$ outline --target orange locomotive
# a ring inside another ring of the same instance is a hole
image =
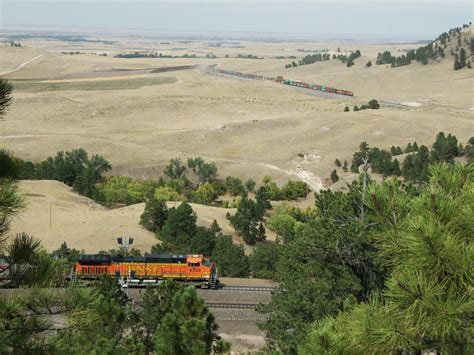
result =
[[[217,270],[215,264],[202,255],[147,255],[142,257],[101,255],[97,254],[79,255],[75,267],[75,277],[78,279],[95,279],[102,275],[109,275],[121,280],[127,287],[132,286],[142,286],[155,284],[164,279],[171,279],[201,283],[201,287],[212,288],[216,288],[218,284],[218,279]]]

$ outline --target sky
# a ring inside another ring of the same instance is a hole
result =
[[[41,29],[48,28],[81,29],[89,31],[102,30],[173,32],[182,32],[190,34],[212,34],[216,36],[238,35],[243,38],[271,35],[283,38],[318,38],[411,39],[415,40],[432,39],[448,29],[473,21],[473,1],[447,0],[311,0],[273,0],[73,0],[0,0],[0,29],[18,28],[24,26]]]

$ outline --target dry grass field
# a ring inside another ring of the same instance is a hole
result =
[[[0,146],[25,159],[39,161],[61,150],[83,147],[90,153],[101,154],[113,164],[112,175],[128,175],[138,178],[157,178],[170,158],[200,156],[219,165],[220,176],[235,175],[260,181],[263,176],[270,175],[279,183],[292,179],[303,179],[315,190],[320,189],[333,168],[335,158],[349,160],[361,141],[381,147],[404,146],[415,139],[420,144],[430,144],[439,131],[451,132],[464,142],[474,133],[473,70],[452,71],[452,58],[425,66],[417,63],[397,68],[374,65],[367,69],[364,64],[370,59],[374,64],[377,53],[388,49],[395,54],[410,48],[417,48],[418,44],[320,43],[278,43],[240,42],[216,47],[210,42],[196,40],[186,44],[176,40],[164,43],[153,39],[137,38],[108,38],[113,44],[43,40],[22,41],[23,48],[0,46],[0,73],[16,85],[13,104],[0,124]],[[23,182],[29,193],[29,208],[15,224],[15,230],[29,231],[44,239],[46,248],[53,248],[60,244],[61,236],[77,229],[77,234],[68,245],[90,251],[111,248],[116,234],[134,234],[145,250],[155,242],[151,235],[137,226],[142,205],[107,212],[83,202],[84,220],[73,205],[61,215],[59,210],[49,231],[48,207],[36,194],[53,198],[57,192],[43,193],[44,182]],[[271,82],[257,82],[207,74],[198,69],[159,72],[163,67],[215,65],[219,67],[264,75],[297,79],[354,91],[355,97],[333,99],[308,95],[291,87]],[[342,52],[359,49],[363,54],[350,69],[337,59],[288,69],[283,67],[293,59],[276,59],[277,56],[305,56],[298,49],[327,49],[334,54],[339,46]],[[232,232],[225,219],[226,210],[195,206],[205,225],[216,218],[228,233]],[[114,54],[146,51],[172,55],[195,54],[200,58],[113,58]],[[343,107],[363,104],[374,98],[382,102],[382,109],[343,113]],[[233,58],[238,54],[252,54],[265,59]],[[78,51],[87,54],[69,55],[60,52]],[[219,58],[203,58],[210,52]],[[343,179],[354,177],[348,173]]]
[[[418,63],[398,68],[389,68],[384,65],[364,68],[369,59],[374,62],[377,53],[384,50],[398,51],[418,45],[345,43],[271,43],[241,42],[242,48],[211,47],[205,42],[158,44],[161,42],[117,39],[114,45],[44,41],[23,42],[24,48],[0,47],[0,71],[16,84],[15,101],[8,114],[0,124],[0,145],[27,159],[40,160],[62,149],[82,147],[90,152],[103,154],[114,166],[113,174],[124,174],[136,177],[156,177],[170,158],[177,157],[201,156],[218,164],[222,175],[233,174],[258,180],[265,175],[271,175],[281,182],[289,178],[303,178],[315,188],[321,187],[321,179],[329,175],[335,158],[348,159],[362,140],[378,146],[403,145],[415,139],[420,143],[429,144],[440,130],[453,133],[464,142],[469,136],[473,121],[473,71],[466,69],[453,72],[451,60],[424,66]],[[216,64],[220,67],[273,76],[278,75],[350,90],[356,94],[355,98],[329,99],[307,95],[293,88],[269,82],[243,81],[201,73],[198,69],[159,73],[150,73],[155,68],[195,64]],[[301,57],[307,53],[298,52],[297,48],[335,50],[338,46],[343,51],[360,49],[363,54],[350,69],[337,60],[288,69],[283,68],[291,59],[274,59],[277,55]],[[218,59],[193,58],[131,59],[113,58],[112,54],[143,50],[175,55],[192,54],[202,56],[212,52]],[[382,110],[342,113],[344,106],[364,103],[373,98],[394,103],[409,103],[404,107],[383,106]],[[92,54],[66,55],[59,52],[74,50],[90,53],[110,53],[107,57]],[[239,53],[256,55],[265,59],[223,58],[227,53],[231,58]],[[43,55],[15,71],[16,67],[38,56]],[[309,159],[300,158],[298,154],[308,154]]]

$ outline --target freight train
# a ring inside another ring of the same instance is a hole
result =
[[[281,80],[282,84],[294,86],[308,89],[331,93],[348,96],[353,96],[353,92],[346,90],[332,88],[327,86],[308,83],[297,80]]]
[[[108,275],[116,278],[126,287],[141,287],[159,284],[162,280],[169,279],[197,284],[201,287],[214,289],[218,287],[219,281],[216,265],[211,261],[202,255],[150,255],[135,257],[137,256],[116,256],[96,254],[86,254],[78,256],[71,278],[74,280],[92,280],[97,279],[102,275]]]
[[[349,96],[353,96],[353,92],[346,90],[332,88],[327,86],[308,83],[297,80],[287,80],[289,79],[267,77],[253,74],[248,74],[236,71],[214,68],[210,68],[210,70],[216,73],[226,75],[255,80],[262,80],[274,81],[286,85],[294,86],[312,90],[331,93],[341,95]]]

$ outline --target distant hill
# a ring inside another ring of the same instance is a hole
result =
[[[409,50],[404,54],[400,56],[394,56],[388,51],[378,54],[376,62],[377,65],[385,64],[389,64],[393,67],[397,67],[411,64],[414,60],[426,65],[431,62],[448,59],[453,61],[453,69],[456,70],[472,67],[474,48],[474,39],[472,35],[473,29],[472,24],[470,23],[459,27],[453,28],[448,31],[441,34],[434,40],[426,45],[413,50]]]

